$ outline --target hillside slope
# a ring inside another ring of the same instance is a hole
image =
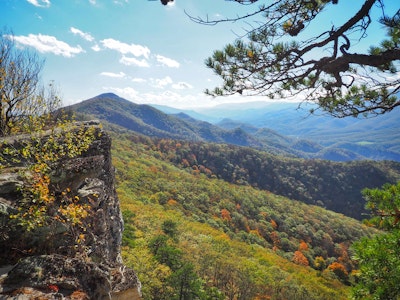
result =
[[[182,110],[161,106],[154,106],[160,110],[170,114],[183,112],[197,119],[210,122],[224,128],[241,128],[245,130],[251,126],[255,128],[272,130],[278,134],[296,140],[305,140],[325,149],[308,157],[341,161],[357,159],[390,160],[400,161],[400,113],[400,109],[395,109],[391,112],[384,115],[369,119],[344,118],[340,119],[325,115],[309,115],[309,109],[314,106],[303,104],[299,110],[299,103],[269,102],[249,102],[251,103],[222,104],[214,107],[191,110]]]
[[[257,128],[253,126],[227,120],[217,125],[195,119],[184,113],[167,114],[149,105],[138,105],[111,93],[107,93],[95,97],[69,107],[67,108],[81,114],[89,115],[93,117],[151,137],[170,138],[184,140],[223,143],[251,147],[272,153],[295,157],[312,158],[321,158],[339,161],[345,161],[366,158],[362,154],[358,154],[349,149],[337,147],[333,145],[328,148],[312,141],[282,135],[271,129]]]
[[[386,183],[396,183],[400,178],[400,163],[392,161],[369,161],[335,162],[324,160],[311,160],[287,157],[275,155],[245,147],[231,145],[199,142],[191,142],[157,139],[151,140],[142,139],[150,148],[158,150],[161,155],[176,165],[233,183],[240,185],[248,185],[309,204],[319,205],[326,208],[360,220],[367,217],[364,208],[365,202],[360,192],[365,188],[379,188]]]
[[[86,114],[107,122],[121,126],[132,131],[152,137],[171,138],[198,141],[207,141],[261,147],[261,143],[250,135],[241,130],[226,130],[203,121],[197,121],[187,116],[181,115],[178,117],[166,114],[148,105],[139,105],[131,102],[111,93],[103,94],[66,108],[81,114]]]
[[[168,115],[147,105],[138,105],[112,94],[104,94],[75,105],[70,108],[81,114],[87,114],[121,126],[131,132],[135,132],[162,140],[150,142],[175,164],[210,172],[217,177],[236,184],[247,184],[310,204],[315,204],[358,219],[365,218],[364,201],[361,196],[361,189],[380,187],[385,183],[393,183],[400,179],[400,164],[395,162],[358,161],[345,163],[336,163],[323,160],[293,159],[294,153],[319,153],[324,152],[325,156],[336,159],[340,156],[354,159],[360,156],[351,156],[351,152],[343,150],[337,151],[302,140],[298,140],[294,143],[292,138],[281,136],[271,130],[261,129],[248,125],[239,128],[231,127],[226,131],[203,121],[196,120],[185,114]],[[259,148],[259,143],[268,144],[269,153],[249,148],[238,147],[237,145]],[[215,141],[211,145],[203,141]],[[180,148],[175,147],[179,140]],[[282,155],[271,155],[270,153],[277,153]],[[288,157],[288,152],[291,153],[292,158]]]
[[[197,169],[179,167],[170,164],[168,156],[171,152],[164,153],[149,139],[135,134],[113,135],[113,162],[117,169],[117,187],[125,217],[124,258],[138,273],[143,286],[144,299],[167,298],[170,291],[178,293],[183,288],[188,291],[205,292],[208,297],[214,295],[214,299],[223,299],[231,297],[239,299],[260,299],[270,297],[274,299],[349,299],[349,275],[355,266],[347,253],[351,243],[361,237],[376,232],[353,219],[326,210],[320,207],[308,205],[247,186],[234,185],[202,173]]]

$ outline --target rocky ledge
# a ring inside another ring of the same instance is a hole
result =
[[[30,233],[9,229],[10,215],[16,211],[16,204],[21,196],[18,189],[23,183],[20,174],[23,167],[19,165],[1,169],[0,180],[0,299],[93,299],[97,300],[108,299],[140,299],[140,283],[134,271],[124,266],[121,257],[120,247],[122,238],[123,222],[114,183],[114,171],[111,161],[111,138],[101,128],[98,123],[93,121],[79,124],[88,128],[95,128],[96,139],[84,154],[74,158],[64,160],[52,171],[51,182],[54,189],[62,190],[67,187],[71,194],[78,197],[82,202],[90,206],[90,213],[85,219],[85,238],[77,247],[70,232],[61,224],[49,228],[43,227]],[[26,136],[20,136],[7,141],[7,145],[13,144],[16,148]],[[0,139],[0,148],[4,143]]]

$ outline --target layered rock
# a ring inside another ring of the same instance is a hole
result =
[[[90,206],[89,216],[84,219],[84,239],[76,246],[75,239],[81,232],[71,232],[62,223],[54,225],[50,228],[42,227],[29,233],[11,229],[8,223],[10,214],[15,213],[18,200],[22,195],[18,192],[24,181],[20,175],[24,168],[22,164],[1,170],[0,179],[0,299],[82,299],[140,299],[140,283],[135,273],[123,265],[120,250],[123,227],[123,222],[114,183],[114,171],[111,161],[111,139],[97,124],[92,122],[79,125],[95,128],[96,139],[85,153],[75,158],[65,159],[51,171],[51,189],[55,193],[68,189],[73,196],[78,198],[80,202]],[[26,136],[13,139],[11,143],[17,147]]]

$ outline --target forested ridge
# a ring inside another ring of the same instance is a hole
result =
[[[124,260],[138,272],[142,285],[145,299],[171,299],[180,293],[193,293],[207,299],[247,299],[266,297],[274,299],[347,299],[349,294],[348,285],[356,280],[357,264],[351,260],[351,244],[363,236],[370,236],[377,231],[355,220],[314,205],[310,205],[286,198],[239,181],[230,184],[218,174],[199,162],[191,164],[187,157],[195,155],[189,146],[194,144],[169,140],[153,139],[131,133],[118,133],[113,136],[113,162],[116,167],[118,193],[120,198],[125,219]],[[216,149],[228,155],[227,147],[232,152],[246,151],[247,155],[254,155],[249,149],[198,143],[197,147]]]
[[[263,111],[272,115],[262,115],[264,122],[261,127],[251,125],[248,118],[245,123],[228,120],[215,125],[189,116],[176,110],[174,114],[168,114],[148,105],[136,104],[111,93],[105,93],[68,107],[67,109],[94,118],[120,126],[135,132],[151,137],[181,140],[233,144],[232,145],[246,146],[278,155],[303,158],[316,158],[337,161],[346,161],[367,159],[380,160],[388,159],[398,161],[399,157],[397,146],[398,137],[392,128],[396,127],[396,123],[384,126],[380,120],[380,130],[365,132],[365,125],[357,129],[353,127],[343,132],[343,128],[339,128],[335,120],[325,119],[321,120],[314,116],[309,118],[305,126],[300,124],[306,116],[302,117],[295,122],[296,116],[296,106],[292,106],[289,111],[278,111],[278,115],[274,115],[274,110],[259,109],[258,113]],[[243,117],[258,119],[253,110],[249,113],[245,105],[240,111],[236,106],[235,110],[243,113]],[[278,133],[285,129],[285,133]],[[318,131],[320,135],[315,136]],[[369,142],[371,138],[374,142]],[[298,127],[297,131],[293,128]],[[168,111],[164,108],[159,108]]]
[[[315,159],[311,160],[292,158],[274,155],[246,147],[239,147],[233,145],[210,143],[179,141],[164,139],[151,139],[135,135],[134,139],[146,144],[154,150],[158,151],[158,155],[180,167],[187,168],[193,172],[205,173],[208,177],[216,177],[231,183],[242,185],[248,185],[309,204],[318,205],[326,208],[360,220],[368,217],[364,208],[365,202],[362,197],[361,190],[365,188],[373,188],[380,187],[386,183],[396,183],[400,178],[400,163],[391,161],[368,161],[336,162]]]

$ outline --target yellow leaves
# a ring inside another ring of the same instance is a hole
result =
[[[2,145],[0,159],[5,165],[15,161],[22,162],[29,166],[29,170],[22,173],[25,183],[21,190],[23,197],[18,212],[11,217],[18,225],[22,226],[28,231],[57,222],[63,222],[72,233],[86,230],[83,221],[89,214],[90,205],[82,203],[78,196],[72,195],[72,191],[69,187],[56,196],[51,189],[51,183],[50,172],[61,158],[68,157],[72,158],[77,156],[88,149],[96,137],[94,129],[85,127],[79,128],[70,121],[61,120],[62,128],[54,128],[50,130],[44,130],[46,123],[44,119],[32,117],[30,123],[33,127],[25,128],[30,134],[30,139],[24,140],[24,144],[18,149],[8,145]],[[80,235],[75,238],[76,243],[82,243],[85,237]]]
[[[80,244],[84,242],[85,240],[85,235],[83,234],[79,234],[77,241],[78,244]]]
[[[88,211],[90,207],[88,205],[84,205],[72,203],[71,204],[64,206],[60,207],[58,210],[61,216],[64,223],[70,223],[74,225],[82,225],[82,220],[88,216]]]
[[[81,202],[80,198],[76,195],[71,195],[71,188],[67,188],[61,193],[62,197],[62,203],[58,210],[59,215],[58,216],[60,221],[66,224],[71,224],[75,226],[77,225],[81,226],[83,224],[82,220],[89,216],[90,206],[91,205],[87,204],[79,203]]]
[[[30,153],[29,149],[25,148],[24,147],[21,151],[22,156],[25,158],[29,158],[31,155],[31,151]]]

